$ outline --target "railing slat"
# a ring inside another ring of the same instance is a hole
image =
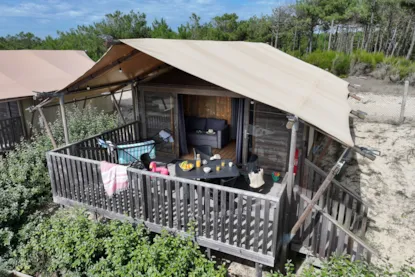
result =
[[[213,238],[214,240],[218,240],[218,223],[219,217],[218,219],[219,210],[218,191],[217,189],[213,189]]]
[[[176,197],[175,201],[176,205],[176,226],[178,230],[181,230],[181,218],[180,195],[180,183],[179,181],[175,181],[175,189]]]
[[[169,228],[173,228],[173,202],[172,198],[173,194],[172,189],[172,182],[169,180],[167,180],[167,196],[168,214],[168,224]]]
[[[159,188],[159,178],[156,178],[152,180],[153,199],[154,201],[155,219],[155,223],[158,224],[160,223],[159,203],[159,195],[160,195],[158,190]]]
[[[159,180],[160,190],[160,196],[161,214],[161,222],[162,226],[167,226],[166,223],[166,214],[165,207],[166,209],[165,195],[166,191],[165,190],[165,180],[160,178]]]
[[[188,225],[189,221],[188,216],[188,207],[189,195],[189,191],[188,184],[186,183],[182,183],[183,193],[183,216],[184,222],[183,221],[184,229],[186,232],[188,229]]]
[[[130,171],[128,171],[129,174],[133,184],[133,193],[130,194],[130,202],[133,203],[134,201],[134,209],[132,209],[132,213],[134,218],[136,219],[140,219],[140,191],[139,186],[138,175],[133,173]]]
[[[197,215],[198,223],[198,235],[201,236],[203,235],[203,193],[202,188],[201,186],[197,186],[198,210],[198,217]]]
[[[264,205],[264,220],[263,227],[262,246],[262,253],[265,254],[267,253],[267,238],[269,230],[269,220],[270,202],[269,200],[265,200]]]
[[[236,226],[237,238],[236,245],[241,248],[242,227],[242,222],[243,204],[243,199],[242,195],[238,195],[237,214],[237,228]]]
[[[221,208],[221,223],[220,221],[221,226],[220,230],[221,234],[221,241],[224,242],[226,241],[226,234],[225,230],[226,220],[226,191],[221,191],[221,204],[220,202]]]
[[[210,229],[211,231],[210,225],[211,227],[210,218],[210,198],[211,200],[210,192],[210,188],[205,187],[205,229],[206,231],[205,236],[208,238],[210,238]]]
[[[140,199],[142,210],[142,215],[141,219],[145,221],[148,217],[148,208],[146,202],[146,187],[143,175],[141,173],[138,178],[140,190]]]
[[[234,217],[235,209],[235,194],[233,193],[229,193],[229,225],[228,229],[229,237],[229,244],[232,245],[234,244],[234,225],[235,215]]]
[[[252,203],[252,197],[248,196],[247,198],[246,205],[246,214],[245,225],[246,229],[245,236],[245,247],[246,249],[250,249],[251,230],[251,221]]]
[[[147,215],[149,222],[154,222],[153,217],[153,210],[152,203],[153,201],[151,181],[150,176],[147,175],[146,177],[146,181],[147,199],[147,203],[148,211]]]
[[[259,199],[255,199],[255,212],[254,238],[254,251],[257,252],[258,252],[259,248],[259,238],[260,226],[260,222],[261,200]]]

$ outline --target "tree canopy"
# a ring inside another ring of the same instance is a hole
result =
[[[96,60],[107,50],[109,41],[124,38],[146,38],[144,37],[176,39],[221,40],[227,41],[236,40],[262,42],[267,43],[286,52],[307,53],[317,50],[333,50],[348,53],[361,49],[370,52],[381,52],[388,56],[403,56],[411,59],[415,42],[415,2],[410,0],[299,0],[295,4],[278,6],[268,15],[254,16],[243,20],[235,13],[227,13],[216,16],[207,21],[199,15],[193,13],[186,22],[174,30],[164,18],[156,19],[150,24],[147,20],[146,14],[136,11],[125,13],[118,11],[106,15],[101,21],[88,25],[81,25],[67,31],[57,31],[57,37],[48,36],[44,38],[40,38],[31,33],[22,33],[0,37],[0,49],[68,49],[85,50],[92,59]]]

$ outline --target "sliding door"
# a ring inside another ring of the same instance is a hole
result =
[[[174,139],[174,142],[165,142],[156,145],[156,152],[171,154],[178,154],[174,143],[177,141],[176,136],[177,131],[175,130],[177,118],[176,111],[177,95],[169,93],[151,92],[146,91],[140,93],[140,101],[142,128],[142,134],[148,139],[157,137],[160,131],[164,130],[170,133]]]

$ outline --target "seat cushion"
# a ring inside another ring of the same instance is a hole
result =
[[[187,131],[193,131],[200,130],[204,131],[207,130],[206,127],[206,118],[192,117],[188,117],[186,118],[187,124]]]
[[[219,130],[223,130],[225,128],[226,124],[226,120],[221,119],[209,118],[208,117],[206,124],[206,129],[212,129],[216,131]]]

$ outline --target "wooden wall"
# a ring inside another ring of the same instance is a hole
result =
[[[225,119],[230,126],[231,123],[232,105],[230,97],[203,96],[193,95],[184,95],[184,108],[185,116],[194,116],[206,118],[212,118]]]
[[[288,157],[290,148],[291,130],[286,129],[287,117],[282,112],[275,108],[256,101],[254,109],[253,128],[254,129],[252,139],[252,152],[258,155],[258,159],[259,165],[267,171],[278,171],[284,173],[288,171]],[[303,136],[303,124],[300,124],[297,136],[297,147],[300,151],[300,156]]]

